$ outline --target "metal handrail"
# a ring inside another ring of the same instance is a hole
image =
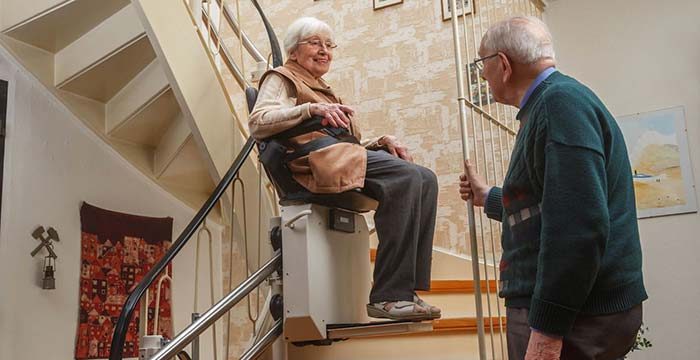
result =
[[[270,260],[235,289],[206,312],[197,320],[185,329],[149,360],[163,360],[170,359],[183,349],[223,315],[244,298],[261,283],[267,279],[272,273],[279,269],[282,263],[282,255],[279,249]]]
[[[453,36],[453,40],[455,55],[456,72],[458,96],[458,102],[462,147],[462,151],[463,159],[468,160],[470,155],[468,137],[468,131],[466,111],[466,106],[467,100],[464,93],[464,84],[462,70],[463,66],[457,21],[458,16],[453,15],[451,21]],[[470,198],[467,202],[467,212],[469,228],[470,243],[472,259],[472,269],[473,279],[475,284],[480,284],[480,275],[478,265],[478,256],[475,220],[475,213],[474,209],[473,198]],[[483,307],[481,301],[481,286],[475,286],[475,298],[476,306],[478,343],[480,360],[485,360],[485,348],[483,314]],[[451,8],[457,9],[457,0],[450,0]],[[463,172],[468,174],[466,167]]]
[[[517,131],[513,129],[498,119],[492,114],[486,110],[481,106],[474,103],[465,97],[463,98],[459,98],[458,101],[464,101],[469,107],[471,109],[483,116],[489,121],[500,127],[511,136],[516,136]]]
[[[121,312],[119,319],[116,324],[111,344],[111,348],[109,360],[122,360],[123,348],[128,330],[128,326],[130,322],[134,311],[143,296],[152,283],[156,280],[196,231],[217,203],[240,170],[250,154],[255,144],[253,139],[249,138],[245,144],[230,168],[219,183],[211,195],[171,247],[156,265],[155,264],[129,296]]]
[[[278,337],[282,335],[283,329],[283,324],[281,319],[276,321],[269,331],[257,342],[246,351],[240,358],[240,360],[252,360],[257,358],[259,354],[267,348]]]
[[[227,47],[221,45],[221,53],[218,55],[221,55],[224,63],[239,85],[242,90],[252,85],[245,79],[245,76],[242,71],[238,66],[233,60],[233,57],[230,53]],[[213,38],[217,44],[220,44],[222,40],[220,35],[214,27],[208,26],[210,22],[210,17],[208,13],[202,8],[202,19],[207,27],[209,31],[209,36]]]
[[[239,38],[243,43],[244,47],[245,47],[256,62],[266,62],[266,59],[263,55],[257,48],[250,39],[245,33],[241,31],[241,27],[235,17],[231,12],[230,8],[223,3],[223,0],[217,0],[219,7],[223,9],[224,18],[225,18],[234,32]]]

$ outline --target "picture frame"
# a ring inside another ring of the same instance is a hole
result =
[[[637,213],[638,219],[662,216],[691,213],[696,213],[698,209],[694,179],[688,146],[687,131],[684,107],[678,106],[673,108],[616,117],[626,142],[635,190]]]
[[[457,16],[461,16],[467,14],[474,14],[474,0],[457,0],[458,7]],[[452,16],[451,5],[451,0],[441,0],[442,13],[442,17],[443,21],[451,20]]]
[[[396,5],[403,3],[403,0],[373,0],[373,10],[377,10],[391,6]]]

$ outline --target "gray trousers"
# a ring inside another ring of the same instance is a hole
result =
[[[429,290],[430,282],[432,249],[437,205],[438,186],[435,174],[427,168],[402,160],[383,151],[368,151],[366,177],[363,192],[378,200],[379,204],[375,214],[375,224],[379,241],[373,276],[374,283],[370,295],[370,303],[386,301],[413,301],[414,290]]]
[[[640,304],[627,311],[607,315],[587,316],[581,315],[577,318],[571,331],[563,340],[563,346],[561,354],[561,360],[613,360],[622,359],[633,346],[642,321],[642,305]],[[525,358],[531,329],[528,324],[528,309],[520,308],[508,308],[506,312],[507,320],[507,337],[509,360],[521,360]]]

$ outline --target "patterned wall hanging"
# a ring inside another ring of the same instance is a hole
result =
[[[150,269],[164,254],[171,245],[173,218],[154,218],[131,215],[105,210],[83,203],[81,210],[81,250],[80,305],[78,331],[75,359],[95,359],[108,357],[114,328],[127,296]],[[158,333],[170,339],[173,334],[171,309],[172,305],[170,283],[165,281],[162,288],[159,310]],[[138,357],[139,342],[138,335],[139,313],[138,307],[129,326],[123,357]],[[154,283],[149,292],[148,333],[153,335],[156,291]],[[166,271],[172,276],[172,269],[169,265]]]

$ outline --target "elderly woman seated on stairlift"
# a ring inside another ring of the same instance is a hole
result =
[[[322,77],[329,71],[337,47],[330,27],[324,22],[312,17],[303,17],[291,24],[283,41],[288,58],[284,65],[266,72],[261,78],[258,99],[249,119],[249,127],[254,138],[263,139],[291,128],[315,116],[323,117],[324,126],[346,128],[361,143],[339,142],[288,163],[294,179],[311,192],[325,194],[361,189],[363,193],[377,200],[379,204],[375,214],[375,223],[379,242],[367,312],[370,317],[400,320],[424,320],[440,318],[440,309],[428,304],[417,296],[416,290],[430,290],[431,258],[438,189],[437,178],[431,170],[415,164],[406,147],[393,136],[387,135],[363,141],[354,118],[355,110],[344,104]],[[318,131],[295,137],[289,142],[293,145],[300,145],[321,137],[330,136],[331,132]]]

